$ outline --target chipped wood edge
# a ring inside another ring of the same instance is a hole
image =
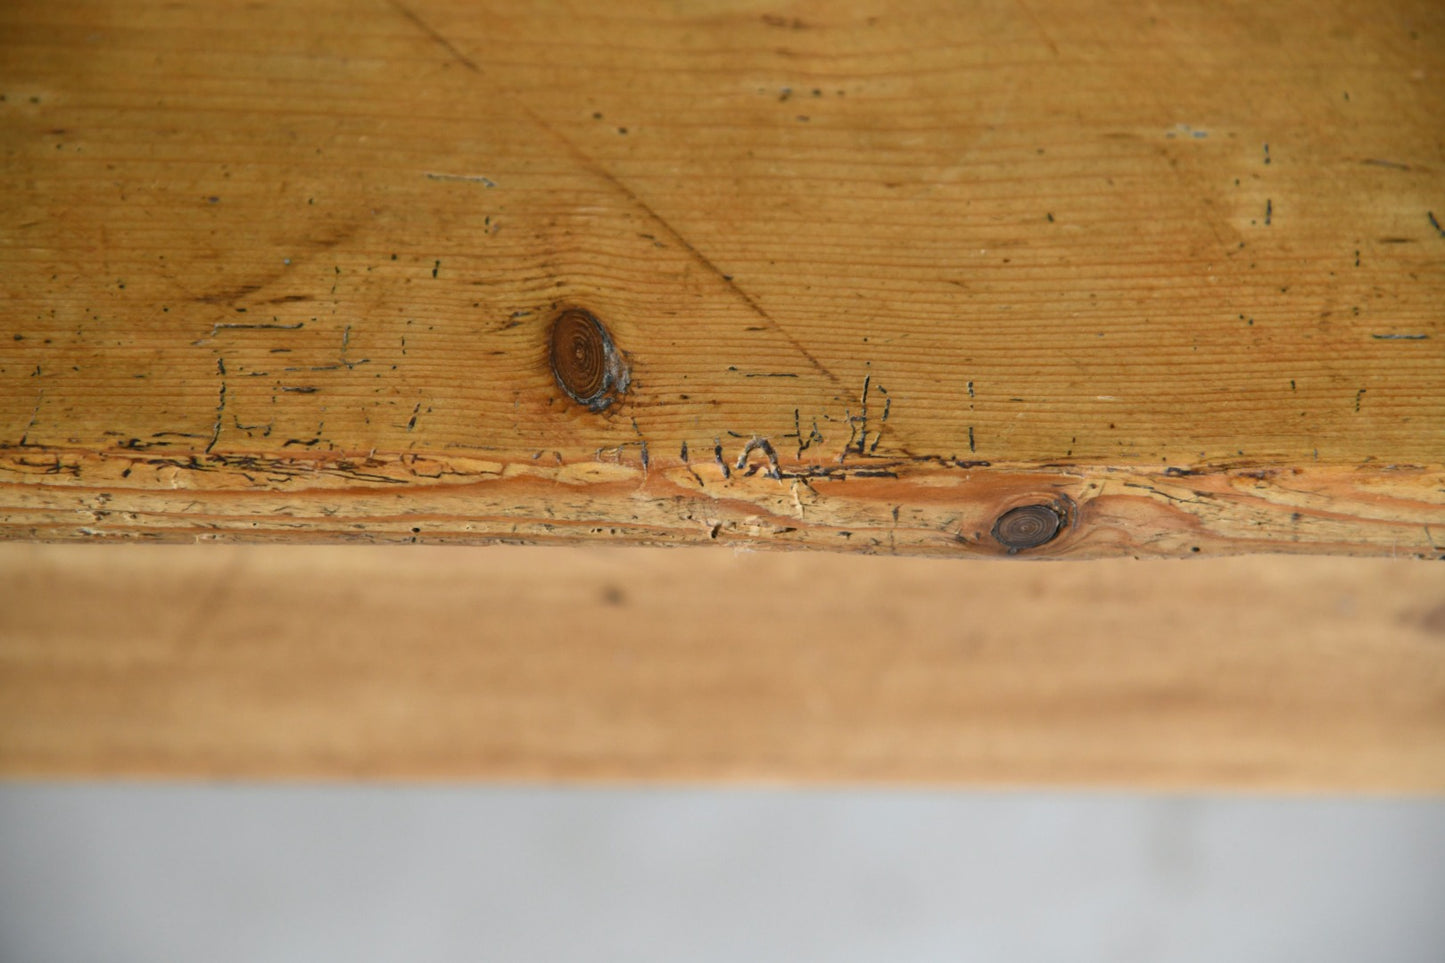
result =
[[[1440,466],[1143,468],[1138,466],[1010,465],[932,460],[813,464],[782,463],[765,439],[751,439],[734,455],[719,447],[705,458],[624,460],[622,452],[600,453],[595,460],[568,462],[558,453],[489,458],[435,453],[157,454],[36,448],[0,451],[0,539],[14,540],[551,543],[601,542],[642,545],[727,544],[752,548],[797,548],[950,557],[1092,558],[1125,556],[1164,557],[1272,552],[1445,558],[1445,469]],[[1037,546],[1005,545],[995,527],[1003,513],[1023,506],[1046,506],[1060,517],[1057,535]]]

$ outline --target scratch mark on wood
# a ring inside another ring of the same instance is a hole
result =
[[[715,461],[722,471],[725,480],[731,477],[731,470],[723,456],[723,451],[720,438],[715,438],[714,453]]]
[[[1057,59],[1060,55],[1058,47],[1045,27],[1043,21],[1038,17],[1029,4],[1022,0],[1015,0],[1016,4],[1030,22],[1053,56]]]
[[[740,454],[734,467],[738,471],[743,471],[747,466],[749,455],[756,450],[761,450],[767,458],[769,466],[766,476],[775,479],[781,478],[779,463],[774,448],[766,438],[753,437],[745,446]]]
[[[195,296],[194,300],[201,303],[230,303],[262,289],[262,285],[256,284],[249,284],[211,294]]]
[[[280,323],[244,323],[218,322],[213,325],[209,335],[205,338],[192,342],[193,346],[203,345],[208,340],[215,337],[222,330],[298,330],[304,328],[304,322],[297,322],[292,324]]]
[[[214,423],[211,437],[204,450],[208,454],[213,450],[217,443],[223,426],[223,420],[227,398],[227,385],[225,379],[226,374],[223,359],[217,357],[217,373],[221,379]]]
[[[429,180],[444,181],[455,181],[480,183],[489,188],[496,188],[496,183],[489,178],[479,175],[468,175],[444,173],[427,171],[425,175]]]
[[[842,385],[841,380],[817,359],[805,345],[784,328],[750,295],[734,282],[732,275],[727,274],[627,185],[548,122],[524,101],[510,91],[506,95],[535,125],[546,131],[585,167],[620,193],[661,228],[702,267],[717,278],[733,295],[788,342],[815,370],[835,384]],[[398,0],[390,0],[391,6],[402,16],[450,53],[456,61],[478,77],[487,77],[486,71],[451,42]]]
[[[28,445],[28,436],[35,424],[42,404],[44,399],[44,391],[42,388],[38,393],[36,402],[29,419],[19,439],[19,445],[23,447]]]

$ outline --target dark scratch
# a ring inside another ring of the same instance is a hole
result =
[[[479,175],[465,175],[433,172],[427,171],[424,175],[429,179],[439,181],[455,181],[481,183],[488,188],[496,188],[496,183],[487,177]]]
[[[510,94],[511,101],[535,124],[545,130],[586,168],[615,189],[650,218],[701,266],[720,280],[735,297],[786,340],[816,370],[835,384],[841,384],[841,380],[826,367],[800,342],[767,313],[755,299],[735,284],[731,276],[725,273],[634,191],[539,115],[524,100]],[[447,51],[460,64],[480,78],[487,74],[478,64],[398,0],[390,0],[391,5],[397,12]]]
[[[215,337],[220,330],[227,329],[254,330],[297,330],[304,327],[304,322],[297,322],[293,324],[273,323],[238,323],[218,322],[213,324],[212,331],[208,337]]]
[[[734,467],[740,472],[747,466],[748,456],[755,450],[761,450],[767,458],[769,463],[768,477],[776,479],[781,477],[779,463],[774,448],[766,438],[754,437],[749,441],[740,454]]]
[[[1052,54],[1057,59],[1060,55],[1059,49],[1045,27],[1043,22],[1024,0],[1014,0],[1023,12]]]
[[[1124,482],[1123,487],[1143,490],[1172,502],[1183,504],[1204,504],[1206,496],[1201,497],[1201,493],[1195,493],[1197,497],[1191,498],[1183,497],[1160,489],[1148,484],[1132,482]]]
[[[38,393],[37,400],[31,415],[19,440],[19,444],[21,447],[28,445],[28,434],[36,422],[44,397],[44,391],[42,388]]]
[[[226,373],[223,359],[217,358],[217,373],[222,378],[219,390],[219,394],[215,421],[211,437],[204,451],[208,454],[213,450],[218,441],[223,425],[223,418],[226,406],[227,388],[225,377]]]
[[[256,284],[247,284],[211,294],[197,296],[193,299],[198,302],[212,304],[233,302],[261,290],[262,285]]]
[[[680,450],[680,458],[687,470],[698,483],[700,488],[706,488],[705,483],[699,474],[691,467],[689,459],[689,452],[687,443],[683,440]]]
[[[816,417],[812,421],[812,425],[809,435],[805,438],[801,432],[800,410],[795,407],[794,414],[794,431],[793,435],[798,441],[797,456],[800,460],[806,450],[815,444],[822,444],[826,441],[819,430]]]
[[[450,53],[454,59],[470,71],[479,75],[483,73],[480,67],[455,46],[444,36],[435,30],[409,9],[397,0],[391,0],[391,4],[397,12]]]

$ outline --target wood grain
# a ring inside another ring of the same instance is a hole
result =
[[[1273,558],[945,567],[926,560],[820,554],[621,549],[11,545],[0,547],[0,776],[15,777],[326,778],[1083,786],[1442,793],[1445,783],[1445,570],[1411,561]]]
[[[1028,556],[1221,553],[1262,550],[1441,556],[1445,540],[1445,8],[1432,0],[1260,4],[1053,2],[600,2],[583,5],[364,0],[139,3],[15,0],[0,8],[0,538],[730,542],[942,555],[1007,553],[990,534],[1000,514],[1025,503],[1056,506],[1063,531]],[[600,319],[628,372],[627,388],[598,411],[567,396],[549,366],[549,325],[568,308]]]

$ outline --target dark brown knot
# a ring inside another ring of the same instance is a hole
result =
[[[629,380],[627,367],[607,330],[595,316],[583,309],[569,308],[557,316],[552,325],[550,339],[550,363],[557,384],[568,397],[595,412],[602,412],[627,391]]]
[[[992,528],[992,536],[1012,554],[1046,544],[1056,536],[1064,522],[1059,511],[1052,505],[1036,504],[1014,508],[1000,515]]]

